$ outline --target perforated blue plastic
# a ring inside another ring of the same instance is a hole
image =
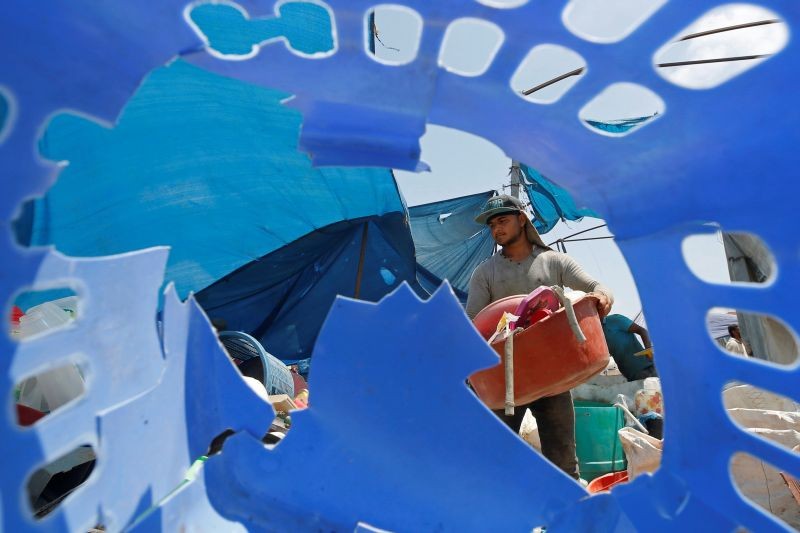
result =
[[[417,60],[400,68],[377,64],[364,53],[366,1],[329,1],[336,30],[336,54],[317,60],[295,55],[280,42],[264,46],[251,60],[229,61],[208,55],[184,18],[185,2],[163,0],[156,3],[57,1],[46,4],[16,0],[0,14],[0,47],[5,51],[1,78],[15,117],[0,147],[3,187],[0,214],[6,228],[0,241],[0,291],[6,303],[25,286],[43,288],[70,279],[85,302],[85,316],[74,327],[18,346],[3,336],[0,393],[6,398],[0,428],[3,458],[1,518],[4,530],[82,530],[101,520],[116,531],[178,484],[193,457],[216,431],[229,426],[240,432],[205,467],[205,493],[198,484],[167,501],[145,526],[168,529],[208,524],[209,502],[220,520],[242,520],[251,529],[354,529],[359,521],[380,528],[521,529],[546,524],[549,530],[698,529],[771,531],[781,526],[772,518],[740,497],[727,470],[732,453],[744,450],[800,478],[800,457],[736,428],[723,409],[720,393],[725,382],[739,380],[800,400],[800,371],[724,355],[704,331],[708,308],[723,306],[775,315],[798,331],[795,295],[800,293],[798,242],[794,224],[799,113],[792,90],[800,77],[798,40],[791,40],[781,54],[711,91],[690,91],[670,84],[653,71],[652,52],[718,2],[669,2],[621,43],[606,45],[585,42],[569,33],[560,22],[564,2],[534,0],[516,9],[494,9],[475,2],[403,0],[426,20]],[[271,453],[257,442],[270,414],[238,380],[193,301],[181,304],[168,292],[163,353],[154,327],[157,292],[166,258],[163,250],[95,260],[69,260],[46,250],[22,250],[13,245],[8,223],[24,197],[44,192],[58,168],[38,158],[34,149],[46,117],[67,107],[111,123],[144,74],[182,53],[204,68],[299,95],[293,102],[306,115],[301,142],[318,164],[374,165],[410,169],[418,167],[419,139],[427,120],[481,135],[563,186],[607,220],[635,275],[658,355],[667,419],[661,470],[602,496],[590,497],[521,444],[470,397],[463,384],[464,376],[492,359],[447,290],[423,305],[402,289],[379,305],[342,301],[335,306],[325,330],[312,384],[318,403],[297,418],[291,434]],[[682,238],[707,231],[706,220],[757,234],[768,244],[779,268],[775,282],[763,288],[709,285],[694,277],[681,258]],[[93,372],[86,398],[30,429],[16,429],[10,398],[14,381],[80,352]],[[529,48],[544,42],[562,44],[581,54],[589,66],[586,74],[557,104],[539,107],[512,94],[508,81]],[[667,102],[664,115],[619,139],[598,135],[579,123],[578,110],[609,84],[621,81],[640,83]],[[24,500],[24,480],[34,468],[85,442],[95,445],[99,459],[93,477],[48,518],[35,525]],[[436,57],[447,22],[466,15],[492,21],[506,32],[505,42],[485,75],[471,79],[438,69]],[[759,1],[797,30],[800,12],[791,0]],[[250,18],[274,16],[269,2],[241,1]],[[367,346],[383,357],[356,358]]]

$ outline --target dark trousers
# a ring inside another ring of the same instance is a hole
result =
[[[542,450],[542,454],[556,466],[575,479],[579,479],[579,471],[576,453],[575,428],[575,416],[570,390],[558,395],[539,399],[526,405],[516,406],[514,415],[506,416],[503,410],[493,411],[502,420],[514,431],[518,434],[526,409],[529,408],[537,421]]]

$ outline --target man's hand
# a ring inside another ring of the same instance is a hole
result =
[[[612,304],[608,297],[604,293],[598,292],[592,292],[587,295],[595,297],[598,301],[597,302],[597,309],[601,319],[609,314],[612,306]]]

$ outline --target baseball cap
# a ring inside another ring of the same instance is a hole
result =
[[[550,248],[545,245],[538,232],[533,225],[525,212],[523,203],[518,199],[512,196],[503,194],[494,196],[488,199],[475,219],[477,223],[483,225],[487,224],[490,219],[501,214],[524,214],[526,218],[525,230],[529,242],[548,249]]]

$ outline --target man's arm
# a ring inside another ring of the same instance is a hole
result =
[[[584,271],[576,261],[566,254],[558,253],[558,258],[561,269],[562,284],[574,290],[580,290],[592,294],[598,298],[598,310],[601,316],[605,316],[610,312],[614,299],[612,291],[595,280]]]
[[[468,317],[472,319],[485,307],[489,304],[491,299],[488,282],[483,269],[480,265],[474,272],[470,280],[466,310]]]
[[[652,343],[650,338],[647,329],[633,322],[627,331],[639,335],[645,348],[652,348]]]

